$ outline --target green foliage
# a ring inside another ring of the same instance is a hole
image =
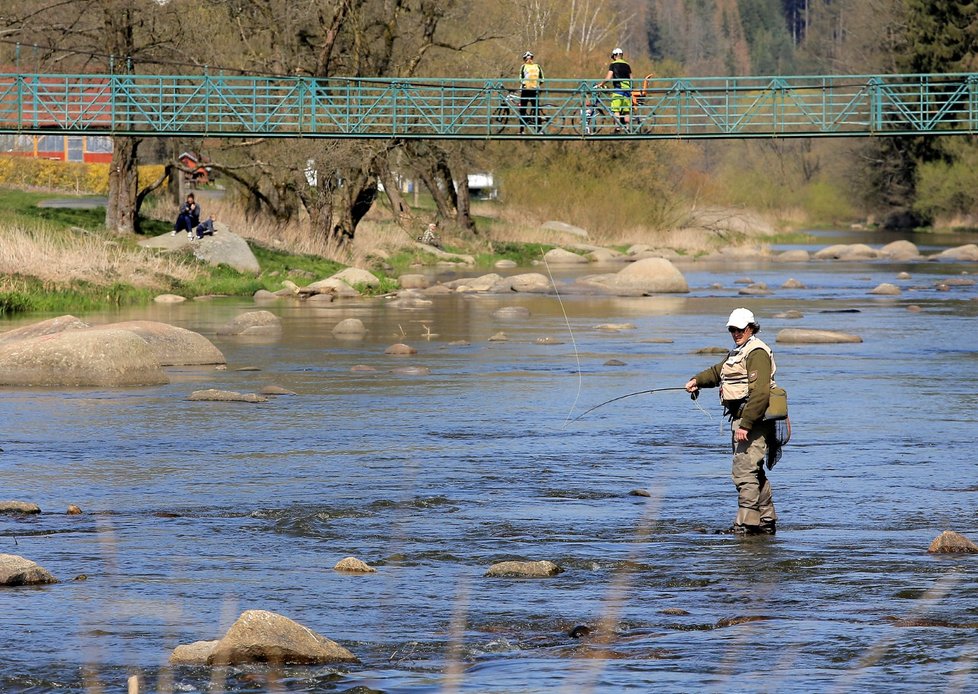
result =
[[[274,279],[272,272],[287,276],[293,271],[299,271],[299,275],[292,279],[299,286],[327,277],[343,269],[344,265],[319,256],[290,254],[251,241],[249,244],[262,269],[262,277]],[[311,280],[302,278],[301,273],[308,273],[315,277]]]
[[[930,219],[946,219],[970,215],[978,208],[978,146],[971,142],[957,140],[948,145],[951,161],[936,161],[922,164],[918,167],[917,194],[914,210]]]
[[[536,243],[493,242],[493,253],[484,253],[476,256],[476,263],[480,266],[490,266],[500,259],[512,260],[522,267],[530,265],[534,261],[540,261],[544,254],[556,246]]]

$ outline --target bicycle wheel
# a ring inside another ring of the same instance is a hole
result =
[[[489,121],[489,132],[494,135],[500,134],[506,131],[512,114],[509,108],[505,104],[499,106],[491,113]]]

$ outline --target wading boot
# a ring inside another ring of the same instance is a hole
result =
[[[749,526],[736,523],[726,529],[720,529],[715,531],[715,534],[733,535],[740,536],[746,536],[751,534]]]
[[[776,521],[772,520],[770,521],[763,521],[758,528],[760,534],[769,535],[776,535]]]

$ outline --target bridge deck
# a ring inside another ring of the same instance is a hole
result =
[[[870,136],[916,134],[964,134],[978,131],[978,74],[757,77],[634,80],[631,122],[618,133],[611,111],[614,90],[595,88],[595,81],[548,80],[539,93],[539,122],[520,115],[518,84],[499,80],[399,80],[339,78],[321,79],[280,77],[53,74],[0,74],[0,134],[70,133],[155,136],[479,139],[671,139]]]

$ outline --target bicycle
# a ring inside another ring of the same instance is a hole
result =
[[[558,134],[563,132],[568,126],[567,117],[561,113],[557,107],[549,104],[537,104],[537,111],[536,118],[532,115],[520,116],[520,99],[519,92],[515,90],[508,90],[502,101],[490,114],[489,128],[491,133],[497,135],[506,132],[513,132],[515,126],[521,131],[536,133]]]

